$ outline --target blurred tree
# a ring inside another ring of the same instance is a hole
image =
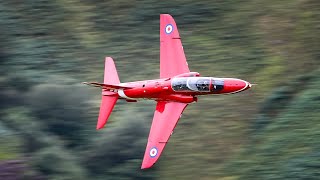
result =
[[[60,136],[61,139],[65,140],[68,147],[73,147],[81,145],[86,143],[90,138],[90,134],[87,130],[89,125],[92,125],[92,123],[88,122],[88,111],[89,105],[87,102],[89,95],[88,91],[84,88],[76,86],[68,85],[57,85],[50,84],[46,85],[35,86],[26,96],[27,103],[31,108],[35,116],[39,119],[42,126],[43,130],[56,135]]]
[[[92,144],[85,157],[85,163],[90,171],[92,176],[99,177],[106,174],[111,176],[116,179],[151,179],[156,175],[153,175],[154,171],[141,171],[140,168],[145,148],[147,135],[150,128],[146,126],[150,124],[146,122],[143,117],[144,113],[137,113],[136,110],[130,109],[125,111],[127,113],[122,113],[121,117],[117,116],[114,120],[118,121],[117,126],[113,128],[108,127],[104,133],[96,138],[95,144]],[[128,119],[132,119],[132,121],[128,121]]]
[[[38,154],[32,158],[32,162],[31,163],[36,170],[37,170],[48,177],[48,179],[64,179],[68,180],[75,179],[89,179],[86,175],[86,169],[80,165],[78,161],[77,163],[77,156],[72,155],[62,148],[60,148],[57,146],[51,146],[42,149],[36,153]]]

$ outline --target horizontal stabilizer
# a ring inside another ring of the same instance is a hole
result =
[[[103,89],[130,89],[133,87],[122,86],[120,85],[106,84],[95,82],[83,82],[83,84],[90,85],[90,86],[99,87]]]

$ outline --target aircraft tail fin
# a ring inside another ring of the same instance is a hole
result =
[[[84,84],[96,87],[99,87],[103,89],[102,94],[103,95],[112,95],[117,94],[113,91],[116,89],[130,89],[131,87],[120,85],[120,81],[118,75],[113,59],[110,57],[106,57],[105,63],[104,78],[104,83],[92,82],[81,82]]]
[[[107,122],[110,115],[118,99],[118,96],[106,96],[102,95],[101,103],[100,108],[98,120],[96,128],[97,130],[103,128]]]
[[[96,129],[99,129],[103,128],[106,123],[119,97],[117,93],[116,92],[108,91],[109,89],[102,89],[102,96],[99,114],[97,125]],[[104,84],[119,84],[120,82],[116,68],[113,59],[110,57],[106,57],[105,60],[104,80]],[[90,84],[93,85],[99,85],[103,88],[103,84]]]
[[[105,62],[104,79],[104,84],[119,84],[120,82],[118,74],[116,69],[115,64],[112,58],[111,57],[107,57],[105,58]]]

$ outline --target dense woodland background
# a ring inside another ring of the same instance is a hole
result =
[[[320,0],[201,0],[168,1],[150,0],[146,1],[111,0],[107,1],[95,0],[88,1],[80,0],[2,0],[0,4],[0,152],[0,179],[172,179],[221,179],[225,180],[248,179],[318,179],[320,175]],[[159,17],[160,13],[171,13],[177,22],[190,69],[205,76],[228,77],[237,77],[258,85],[245,92],[230,96],[220,96],[200,97],[199,103],[188,106],[162,156],[154,168],[144,171],[140,169],[155,105],[154,101],[144,101],[137,103],[118,102],[106,128],[100,131],[94,130],[100,103],[100,90],[82,85],[82,81],[102,81],[104,56],[113,56],[122,82],[156,78],[159,76]]]

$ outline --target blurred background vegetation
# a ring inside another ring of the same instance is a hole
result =
[[[316,179],[320,177],[320,35],[320,0],[245,0],[160,1],[156,0],[143,1],[113,0],[106,1],[60,0],[14,0],[0,2],[0,74],[0,179],[197,179]],[[155,103],[151,101],[144,101],[137,104],[118,102],[106,128],[96,132],[95,127],[100,101],[100,90],[82,85],[82,81],[102,81],[104,56],[113,56],[122,82],[158,78],[159,72],[159,17],[160,13],[171,13],[177,22],[190,68],[205,76],[228,77],[237,77],[259,85],[245,92],[230,96],[201,97],[199,102],[187,108],[162,156],[154,168],[144,171],[140,170]]]

